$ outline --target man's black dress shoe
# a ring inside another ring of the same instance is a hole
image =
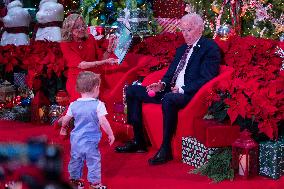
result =
[[[145,145],[140,145],[138,144],[134,141],[130,141],[125,144],[126,145],[121,146],[117,146],[115,149],[116,152],[121,153],[133,153],[137,152],[138,153],[142,153],[147,152],[147,149]]]
[[[155,154],[156,155],[148,160],[148,161],[150,165],[157,165],[164,164],[171,160],[173,160],[173,158],[172,154],[170,150],[169,151],[162,149],[161,149]]]

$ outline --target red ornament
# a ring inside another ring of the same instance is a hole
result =
[[[17,96],[13,98],[13,104],[16,105],[22,104],[21,103],[21,96]]]
[[[4,103],[0,103],[0,110],[4,108],[5,108],[5,104]]]
[[[258,145],[251,137],[251,133],[250,133],[246,130],[242,132],[241,132],[240,136],[232,145],[232,165],[234,170],[237,175],[241,176],[246,179],[250,177],[258,175]]]
[[[63,90],[59,90],[57,93],[56,98],[56,102],[59,103],[57,104],[61,106],[65,106],[69,105],[69,97],[67,92]]]
[[[6,103],[6,108],[13,108],[14,106],[13,102],[11,101]]]
[[[103,26],[96,26],[96,31],[98,35],[104,35],[105,30]]]

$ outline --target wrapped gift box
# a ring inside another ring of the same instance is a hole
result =
[[[231,146],[232,143],[238,138],[240,130],[239,126],[234,126],[223,124],[213,120],[196,119],[193,126],[194,132],[194,137],[195,137],[206,146],[209,147],[224,147]]]
[[[13,74],[14,78],[14,85],[18,87],[25,88],[27,86],[26,83],[26,77],[25,73],[17,72],[19,73],[15,73]]]
[[[220,148],[209,148],[207,147],[196,139],[197,138],[191,137],[182,137],[182,162],[188,164],[197,168],[205,164],[210,158],[215,151],[219,149]]]
[[[162,27],[162,29],[161,33],[170,32],[170,33],[174,33],[178,31],[180,29],[178,29],[180,21],[180,19],[172,18],[156,18],[157,23]]]
[[[277,179],[284,175],[284,140],[283,138],[279,140],[275,142],[275,141],[262,142],[259,146],[260,153],[259,154],[259,164],[260,168],[259,170],[259,174],[263,176],[267,176],[273,178],[273,179]]]

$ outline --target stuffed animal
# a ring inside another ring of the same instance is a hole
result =
[[[28,45],[29,43],[29,38],[28,34],[29,30],[28,29],[31,19],[30,15],[27,10],[23,9],[23,4],[18,0],[14,0],[16,1],[13,1],[7,5],[7,15],[3,18],[4,28],[4,32],[1,39],[1,45],[4,46],[9,44],[13,44],[17,46],[22,45]]]
[[[61,26],[63,21],[64,15],[64,9],[62,4],[57,3],[57,0],[41,0],[40,3],[39,7],[39,11],[37,12],[36,16],[38,23],[38,28],[36,34],[36,40],[42,40],[57,41],[61,41]]]

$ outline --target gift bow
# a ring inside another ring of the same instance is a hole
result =
[[[124,8],[123,10],[125,14],[124,18],[120,17],[117,19],[118,21],[123,23],[127,28],[130,28],[130,22],[129,24],[130,19],[129,21],[130,17],[130,10],[128,8]]]

